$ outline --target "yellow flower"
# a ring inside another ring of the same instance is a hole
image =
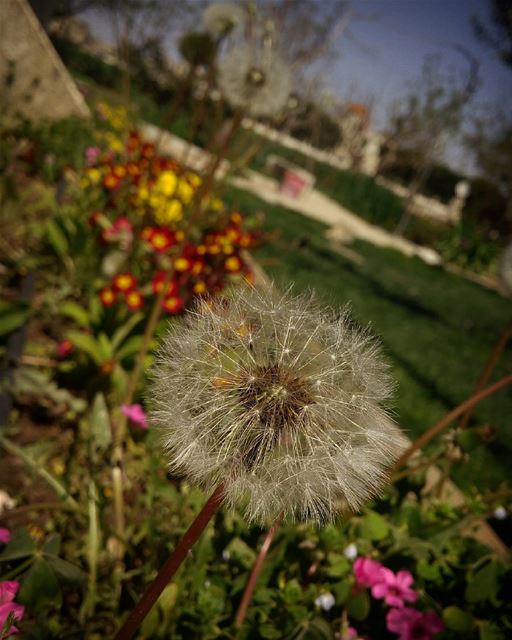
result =
[[[86,170],[87,179],[88,178],[92,184],[97,184],[101,179],[101,173],[99,169],[95,168],[90,168]]]
[[[174,199],[169,202],[166,210],[166,214],[168,221],[178,221],[182,219],[183,215],[183,207],[180,201]]]
[[[171,171],[165,171],[160,174],[156,186],[158,190],[166,196],[173,196],[178,181],[177,177],[175,173]]]
[[[197,188],[202,182],[202,180],[200,176],[196,174],[192,173],[188,173],[187,172],[186,177],[193,187]]]
[[[80,180],[80,187],[84,189],[88,187],[90,184],[89,180],[86,178],[82,177]]]
[[[224,207],[223,201],[218,198],[214,198],[211,202],[211,208],[216,211],[221,211]]]
[[[189,204],[193,198],[194,192],[194,188],[187,182],[181,179],[178,183],[178,195],[184,204]]]
[[[149,191],[147,187],[143,185],[139,187],[137,194],[138,198],[142,201],[144,201],[148,200],[149,196]]]

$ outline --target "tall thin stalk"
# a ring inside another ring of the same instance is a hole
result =
[[[158,599],[160,595],[188,555],[192,547],[222,503],[224,496],[224,487],[221,483],[215,490],[200,512],[176,546],[174,550],[133,610],[116,635],[114,640],[130,640],[134,635],[146,616]]]
[[[240,628],[243,624],[245,620],[252,595],[261,572],[268,552],[276,533],[280,526],[285,514],[281,513],[266,534],[264,541],[260,549],[256,560],[253,566],[247,583],[238,609],[236,614],[235,623],[235,628]]]
[[[423,447],[427,444],[447,427],[451,422],[486,398],[512,382],[512,374],[506,376],[490,386],[473,395],[455,408],[437,423],[431,427],[421,436],[416,440],[410,446],[397,461],[391,471],[395,471],[401,467],[415,452]]]
[[[484,388],[496,366],[508,342],[512,336],[512,318],[504,328],[487,361],[475,386],[473,393],[475,394]],[[459,423],[459,428],[463,429],[467,426],[472,415],[472,407],[463,414]]]

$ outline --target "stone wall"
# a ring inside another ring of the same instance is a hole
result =
[[[85,101],[26,0],[0,0],[0,107],[3,113],[19,113],[32,120],[58,119],[70,116],[88,117],[90,113]]]

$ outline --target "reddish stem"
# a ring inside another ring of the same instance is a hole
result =
[[[487,383],[493,371],[510,338],[512,337],[512,318],[507,324],[501,334],[488,360],[485,365],[474,389],[473,393],[479,392]],[[472,414],[472,410],[468,409],[462,416],[459,425],[459,429],[464,429],[468,424]]]
[[[181,539],[170,556],[137,604],[115,637],[115,640],[130,640],[134,635],[146,616],[158,599],[162,592],[183,562],[194,544],[218,509],[224,497],[224,487],[221,483],[216,489]]]
[[[246,617],[249,604],[258,579],[263,567],[264,562],[274,537],[285,515],[281,513],[268,531],[254,564],[235,618],[235,627],[240,629]]]
[[[412,443],[410,447],[405,451],[395,464],[392,471],[395,471],[403,465],[410,457],[414,453],[426,445],[455,419],[474,406],[506,385],[512,383],[512,375],[508,375],[498,381],[492,385],[473,395],[468,399],[456,407],[437,423],[428,429],[425,433]]]

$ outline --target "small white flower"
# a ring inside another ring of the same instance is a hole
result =
[[[329,611],[335,604],[335,599],[332,593],[328,592],[322,594],[315,599],[315,605],[325,611]]]
[[[358,550],[356,545],[352,543],[345,548],[344,553],[345,557],[350,560],[354,560],[358,555]]]
[[[224,549],[222,552],[222,559],[226,562],[230,560],[231,555],[229,550],[228,549]]]
[[[493,514],[495,519],[500,520],[504,520],[507,518],[508,514],[507,510],[502,506],[498,506],[495,510]]]
[[[16,502],[8,493],[3,490],[0,490],[0,515],[5,511],[12,509],[16,506]]]

